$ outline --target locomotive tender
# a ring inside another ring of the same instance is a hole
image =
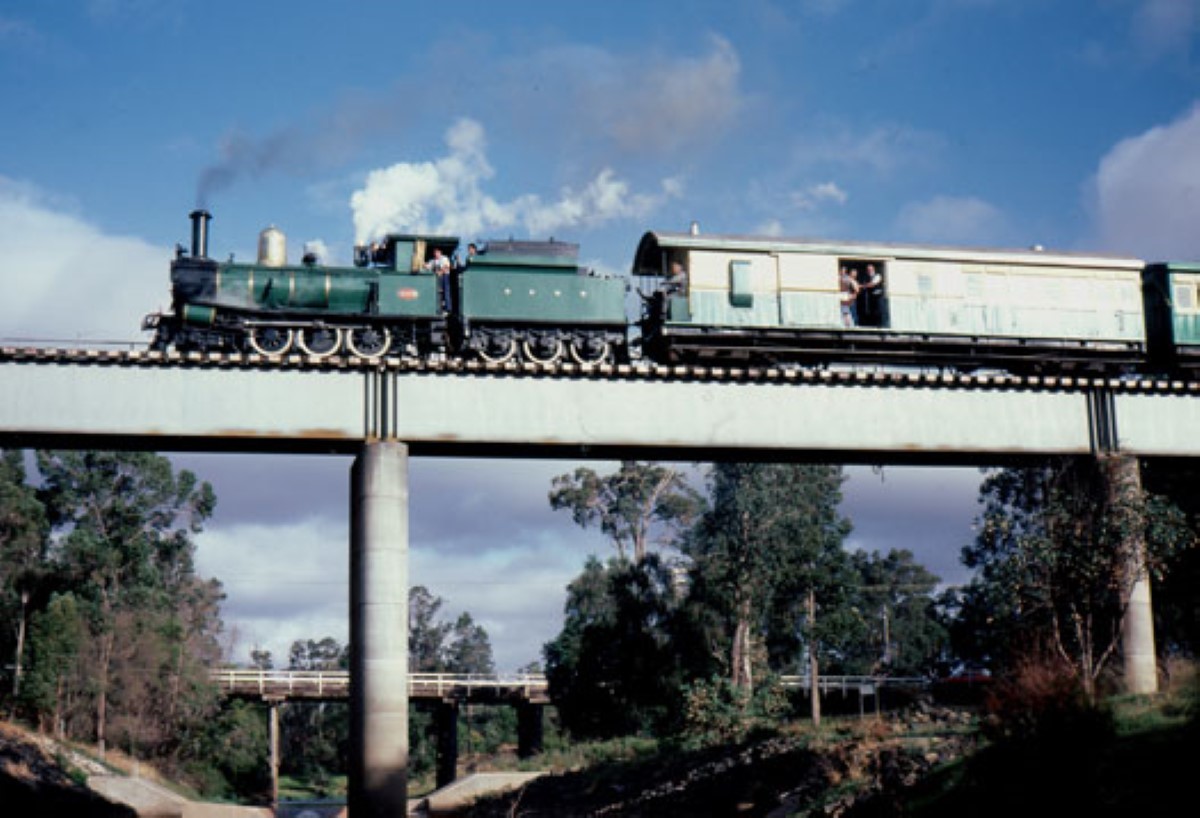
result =
[[[646,358],[657,363],[862,364],[1005,370],[1017,374],[1056,372],[1193,375],[1200,366],[1200,264],[1149,264],[1131,257],[1025,250],[986,250],[889,244],[650,232],[640,240],[631,271],[643,303],[640,317],[627,319],[625,278],[596,276],[578,265],[578,245],[560,242],[492,241],[439,280],[438,257],[451,258],[460,242],[453,236],[390,235],[378,244],[355,249],[355,267],[326,266],[307,256],[300,265],[287,265],[282,234],[270,227],[261,234],[257,263],[218,262],[207,257],[208,212],[195,211],[190,255],[180,247],[171,266],[172,311],[148,316],[143,328],[155,331],[154,349],[247,351],[271,357],[295,351],[317,359],[338,355],[368,359],[443,355],[552,364],[565,359],[588,365]]]

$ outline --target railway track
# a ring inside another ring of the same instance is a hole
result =
[[[404,359],[368,360],[318,357],[295,353],[279,356],[240,353],[190,352],[36,346],[0,346],[0,363],[165,368],[205,368],[273,371],[284,370],[409,373],[448,376],[470,376],[700,382],[733,382],[855,386],[860,385],[916,388],[1072,391],[1106,389],[1113,392],[1200,395],[1200,381],[1155,376],[1049,375],[1016,375],[992,371],[969,373],[881,366],[827,367],[728,365],[664,365],[647,362],[620,364],[582,364],[565,361],[548,364],[454,359]]]

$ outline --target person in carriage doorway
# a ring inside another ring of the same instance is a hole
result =
[[[858,325],[857,301],[861,288],[853,273],[847,267],[841,267],[839,275],[839,287],[842,323],[846,327],[852,327]]]
[[[864,326],[874,326],[878,327],[883,325],[883,277],[881,272],[875,264],[868,264],[861,276],[860,289],[858,323]]]

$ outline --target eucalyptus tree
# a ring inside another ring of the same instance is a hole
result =
[[[984,507],[974,544],[963,549],[963,563],[980,571],[976,583],[988,590],[965,597],[988,599],[992,617],[1007,625],[1007,648],[1013,652],[1039,646],[1077,677],[1085,693],[1094,697],[1097,681],[1119,648],[1122,625],[1134,584],[1149,577],[1162,577],[1179,551],[1195,546],[1196,539],[1183,514],[1171,503],[1140,490],[1114,491],[1101,467],[1091,459],[1062,459],[1036,467],[1007,469],[992,473],[981,486],[980,494]],[[1130,571],[1132,549],[1140,549],[1141,572]]]
[[[699,520],[684,550],[692,562],[693,598],[722,617],[724,627],[711,636],[714,650],[724,652],[728,676],[735,689],[749,691],[755,684],[755,668],[766,664],[766,640],[773,614],[781,608],[792,607],[796,627],[808,647],[808,672],[816,679],[821,631],[819,613],[845,585],[847,561],[842,545],[851,525],[839,512],[843,475],[840,468],[805,464],[752,464],[718,463],[711,471],[709,509]]]
[[[634,563],[616,558],[604,563],[593,557],[588,560],[582,573],[568,585],[562,632],[543,648],[550,691],[564,726],[575,736],[600,738],[646,732],[661,733],[671,730],[681,703],[679,694],[687,669],[690,640],[682,617],[675,573],[653,553]]]
[[[0,644],[11,645],[13,653],[13,672],[11,690],[14,702],[19,695],[24,663],[25,644],[32,596],[43,583],[48,571],[47,559],[48,533],[44,510],[27,478],[23,455],[20,451],[0,451],[0,618],[13,624],[13,632],[0,639]]]
[[[446,668],[450,673],[484,675],[494,674],[495,670],[492,646],[486,629],[475,621],[469,612],[462,612],[455,621],[449,632],[449,639],[444,652]]]
[[[43,482],[39,493],[53,531],[52,555],[60,583],[71,589],[86,619],[90,636],[81,650],[85,674],[77,680],[80,695],[92,704],[94,737],[102,753],[107,746],[111,704],[131,743],[141,742],[147,720],[160,725],[152,731],[168,743],[177,731],[165,725],[187,718],[199,718],[214,705],[216,695],[207,684],[207,665],[218,658],[219,603],[222,595],[219,584],[197,577],[194,564],[195,537],[216,506],[212,488],[186,469],[177,473],[166,458],[150,453],[74,452],[39,452],[36,460]]]
[[[938,615],[935,596],[940,579],[914,560],[914,555],[906,549],[893,549],[886,553],[857,551],[849,554],[855,585],[852,615],[861,625],[861,638],[846,642],[843,647],[845,673],[887,672],[902,675],[921,675],[930,669],[948,643],[948,634]]]
[[[591,469],[582,467],[553,479],[549,499],[552,509],[570,511],[574,522],[584,528],[597,526],[616,548],[620,559],[632,558],[634,562],[642,561],[654,546],[672,543],[680,532],[692,523],[703,506],[698,492],[690,485],[682,472],[658,464],[622,461],[618,470],[610,475],[601,475]]]

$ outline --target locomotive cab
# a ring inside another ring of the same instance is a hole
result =
[[[390,234],[382,242],[356,246],[354,251],[355,265],[359,267],[373,267],[388,272],[419,274],[427,271],[426,266],[434,256],[435,249],[440,251],[445,257],[451,258],[459,243],[458,237]]]

